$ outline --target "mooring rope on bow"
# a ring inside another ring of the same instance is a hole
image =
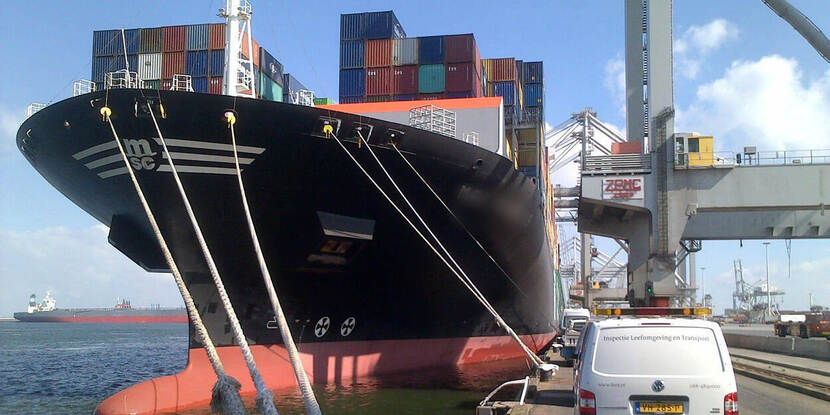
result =
[[[496,320],[499,325],[504,328],[533,363],[537,367],[543,363],[540,358],[533,353],[521,340],[517,335],[483,296],[468,278],[463,277],[459,272],[436,248],[433,244],[379,185],[363,166],[345,146],[333,131],[333,128],[329,125],[324,126],[324,133],[334,138],[341,148],[382,195],[439,258],[485,308]],[[369,147],[368,142],[366,147]]]
[[[295,344],[274,286],[260,244],[252,218],[242,178],[236,143],[235,131],[236,115],[229,110],[225,115],[231,136],[237,179],[243,206],[249,230],[258,262],[277,323],[301,392],[306,409],[309,415],[321,415],[322,413],[305,371],[297,348]]]
[[[166,241],[163,236],[153,213],[140,186],[110,117],[111,109],[105,106],[100,111],[103,118],[109,125],[118,148],[139,199],[165,259],[170,269],[184,302],[185,306],[198,339],[202,344],[205,350],[209,361],[217,377],[217,381],[213,388],[211,403],[212,412],[228,415],[246,415],[246,410],[239,394],[240,383],[226,372],[213,343],[203,322]]]
[[[257,391],[256,403],[261,413],[265,415],[279,415],[273,401],[273,394],[265,383],[257,367],[248,343],[235,312],[233,308],[222,280],[194,213],[175,166],[173,158],[168,150],[166,142],[163,136],[151,106],[147,102],[147,107],[171,169],[172,173],[192,226],[223,305],[227,313],[234,339],[238,343]]]

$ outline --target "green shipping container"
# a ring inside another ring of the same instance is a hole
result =
[[[274,101],[282,101],[283,94],[282,87],[268,77],[262,74],[258,74],[259,78],[258,89],[259,87],[258,95],[263,99]]]
[[[333,100],[329,98],[314,98],[314,105],[330,105],[334,104]]]
[[[443,64],[431,64],[427,65],[420,65],[419,70],[418,77],[419,93],[439,93],[444,92],[445,86],[445,70]]]
[[[160,89],[160,80],[143,80],[143,84],[145,89]]]

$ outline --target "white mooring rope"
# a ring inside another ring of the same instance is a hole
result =
[[[164,151],[167,157],[172,173],[203,254],[223,305],[227,313],[234,339],[238,343],[257,391],[256,403],[262,415],[279,415],[273,401],[273,394],[265,383],[257,367],[248,343],[229,298],[215,263],[206,242],[180,179],[172,157],[168,149],[151,106],[148,102],[147,106]]]
[[[228,415],[246,415],[246,410],[239,394],[240,383],[226,373],[222,363],[197,310],[192,298],[159,227],[152,211],[140,186],[110,117],[112,111],[107,107],[102,107],[101,113],[110,126],[112,133],[142,206],[183,299],[184,303],[198,339],[203,345],[210,363],[217,377],[217,381],[213,388],[211,403],[212,412]]]
[[[239,188],[248,226],[250,232],[258,262],[279,329],[300,389],[306,409],[309,415],[322,415],[321,411],[303,366],[299,353],[295,344],[274,286],[264,257],[253,221],[243,183],[238,155],[235,133],[235,126],[236,118],[233,112],[227,112],[225,116],[227,120],[231,135],[234,158]]]
[[[534,364],[537,367],[543,363],[539,357],[526,346],[512,329],[501,317],[464,273],[464,277],[459,272],[435,247],[400,208],[388,195],[371,176],[354,156],[343,144],[333,132],[327,133],[332,136],[341,148],[364,174],[376,188],[392,206],[424,241],[430,248],[462,283],[496,320],[499,325],[504,328]],[[414,209],[407,199],[410,209]],[[431,230],[424,224],[428,231],[432,234]],[[402,197],[406,200],[405,196],[401,193]],[[381,163],[381,169],[385,170]],[[370,145],[366,143],[367,149]],[[416,216],[420,217],[416,211]],[[451,260],[453,258],[448,254]]]

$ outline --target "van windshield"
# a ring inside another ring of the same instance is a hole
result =
[[[596,344],[593,362],[593,370],[600,374],[613,375],[676,376],[698,376],[719,373],[725,371],[714,331],[708,328],[700,327],[666,326],[639,326],[637,327],[614,327],[604,328],[597,333]]]

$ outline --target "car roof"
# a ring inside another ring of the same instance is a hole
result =
[[[612,318],[593,322],[599,329],[615,327],[633,327],[657,325],[693,327],[698,327],[714,329],[720,327],[717,323],[700,319],[686,318]]]

